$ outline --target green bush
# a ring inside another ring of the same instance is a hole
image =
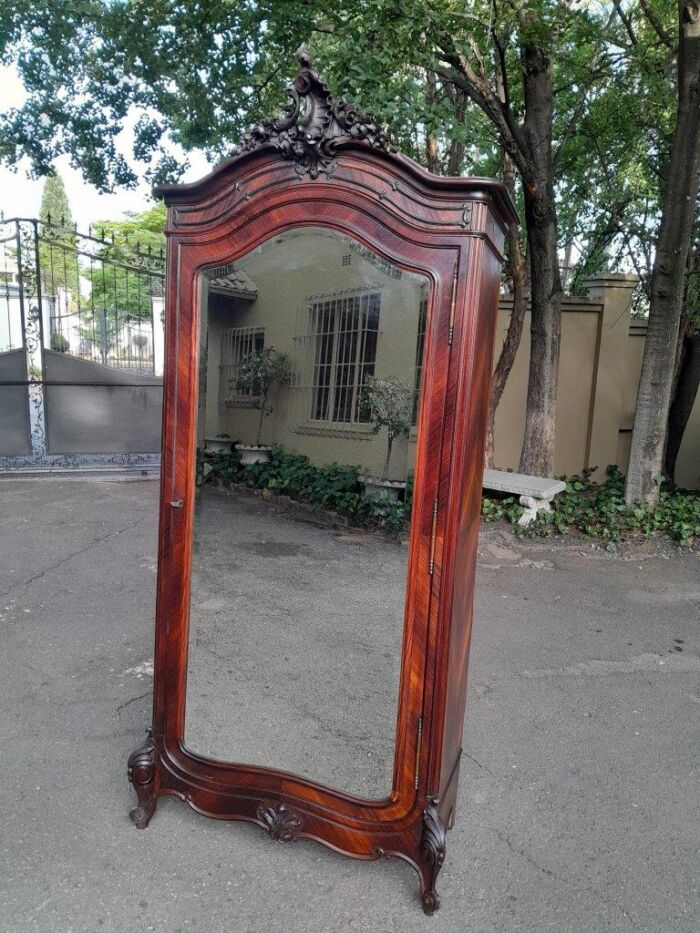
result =
[[[282,448],[274,446],[269,461],[243,466],[237,453],[217,454],[207,461],[211,466],[210,476],[229,482],[245,483],[250,489],[267,490],[288,496],[294,500],[315,505],[342,515],[354,524],[381,531],[392,536],[398,536],[410,520],[412,483],[407,484],[406,495],[403,503],[386,499],[370,500],[363,496],[357,467],[333,463],[320,467],[313,466],[306,456],[285,453]]]
[[[566,490],[554,499],[551,513],[540,512],[535,521],[523,529],[517,523],[524,510],[513,496],[500,499],[483,497],[482,516],[486,522],[505,520],[511,523],[517,536],[539,536],[574,531],[604,541],[612,551],[619,542],[633,538],[648,538],[658,532],[679,544],[688,546],[700,541],[700,495],[662,485],[659,505],[653,510],[627,507],[624,500],[624,477],[616,467],[609,466],[604,483],[591,482],[592,469],[566,480]],[[333,463],[320,467],[313,466],[306,456],[287,454],[279,447],[273,447],[270,461],[242,466],[238,452],[215,454],[207,459],[208,477],[203,475],[202,461],[198,461],[198,483],[212,476],[226,482],[243,483],[252,489],[267,490],[338,513],[355,525],[397,536],[405,530],[410,520],[414,477],[409,474],[404,501],[363,497],[358,467]]]
[[[513,524],[519,536],[545,536],[553,532],[564,533],[573,530],[607,542],[612,551],[617,543],[633,538],[648,538],[657,533],[663,534],[680,545],[691,546],[695,540],[700,541],[700,494],[674,488],[664,482],[661,487],[659,504],[653,509],[626,506],[624,495],[624,476],[616,466],[608,466],[606,480],[602,483],[591,482],[592,469],[566,480],[566,489],[554,499],[551,513],[540,512],[535,521],[523,529],[516,524],[523,510],[514,497],[500,499],[484,498],[482,505],[482,517],[489,522],[505,519]]]
[[[68,340],[62,333],[56,332],[51,335],[50,340],[50,349],[56,352],[66,353],[71,347]]]

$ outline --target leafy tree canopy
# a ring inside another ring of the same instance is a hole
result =
[[[6,0],[0,12],[0,60],[15,63],[28,93],[24,105],[5,114],[0,130],[0,160],[10,164],[27,155],[36,174],[46,173],[57,155],[68,152],[87,180],[102,189],[135,184],[141,174],[157,181],[177,179],[185,167],[172,153],[171,144],[204,151],[213,162],[225,156],[251,122],[275,110],[284,96],[284,87],[295,68],[294,51],[305,43],[336,94],[345,95],[386,123],[400,148],[435,171],[495,174],[501,165],[500,142],[494,123],[450,77],[462,65],[471,70],[480,83],[507,98],[516,139],[525,105],[520,78],[528,48],[536,46],[551,60],[555,87],[553,140],[561,244],[576,240],[584,251],[582,270],[625,260],[648,269],[668,140],[674,118],[675,5],[664,0],[436,0],[348,0],[332,6],[323,0],[290,3],[285,0],[114,0],[86,0],[57,7],[48,0]],[[117,136],[135,118],[134,145],[130,160],[117,150]]]
[[[389,124],[395,137],[409,153],[418,150],[417,127],[465,143],[467,164],[483,161],[483,132],[478,119],[465,126],[450,90],[431,94],[421,70],[444,60],[446,49],[483,62],[487,71],[493,71],[492,39],[497,34],[511,83],[514,111],[522,107],[517,81],[522,43],[534,40],[561,52],[562,112],[571,112],[564,98],[576,97],[598,51],[611,4],[570,0],[528,0],[524,3],[477,0],[467,6],[457,0],[356,0],[331,7],[320,0],[290,3],[285,0],[186,2],[155,0],[120,0],[107,4],[98,0],[62,5],[31,0],[7,0],[0,15],[0,45],[3,62],[15,61],[28,94],[26,104],[6,114],[0,145],[0,158],[8,162],[27,154],[36,172],[45,173],[58,153],[69,152],[88,180],[102,189],[136,182],[138,169],[117,151],[116,140],[132,107],[138,112],[133,151],[134,160],[159,161],[151,175],[170,178],[182,169],[167,151],[168,139],[188,150],[200,148],[216,159],[225,154],[251,120],[273,109],[294,66],[294,51],[305,42],[339,94],[347,94]]]

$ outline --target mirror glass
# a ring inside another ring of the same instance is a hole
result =
[[[193,547],[185,745],[189,750],[209,758],[282,769],[361,798],[383,799],[391,793],[402,643],[418,401],[429,292],[428,279],[400,268],[350,238],[325,228],[301,227],[271,238],[239,260],[200,273],[200,354],[196,496]]]

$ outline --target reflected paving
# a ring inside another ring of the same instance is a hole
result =
[[[391,790],[406,573],[406,547],[361,531],[337,531],[297,506],[261,499],[248,492],[205,485],[200,487],[193,555],[191,625],[185,743],[192,751],[217,759],[280,768],[362,797],[382,798]]]

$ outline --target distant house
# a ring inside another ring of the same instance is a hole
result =
[[[427,283],[425,277],[398,268],[357,242],[335,232],[318,228],[302,228],[271,239],[238,261],[206,273],[204,284],[207,294],[206,398],[200,398],[200,436],[212,437],[223,433],[243,443],[254,443],[258,419],[257,398],[237,388],[239,365],[250,352],[271,346],[289,355],[293,371],[292,385],[279,388],[271,401],[272,412],[264,421],[262,443],[282,445],[287,452],[307,455],[315,465],[335,462],[357,465],[369,472],[378,472],[384,460],[386,439],[372,432],[366,407],[362,405],[362,388],[369,376],[395,376],[412,387],[419,386],[427,304]],[[397,441],[391,464],[390,479],[404,480],[414,464],[415,430],[410,438]]]

